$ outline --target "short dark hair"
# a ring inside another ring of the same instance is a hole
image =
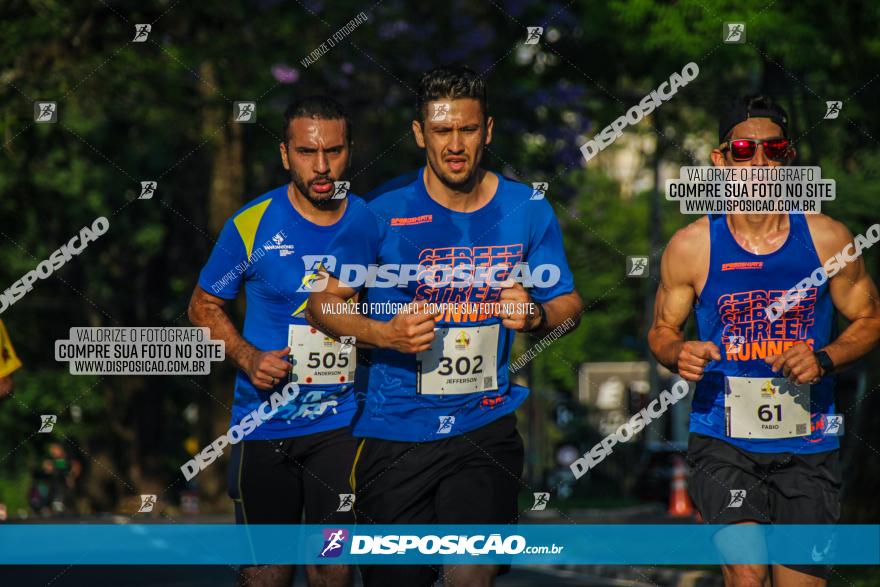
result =
[[[785,110],[770,97],[762,94],[751,94],[736,99],[729,103],[722,113],[719,122],[719,142],[723,143],[729,139],[733,128],[738,124],[750,118],[769,118],[781,128],[784,136],[788,137],[788,116]]]
[[[345,139],[347,144],[351,145],[351,120],[349,114],[341,104],[333,98],[323,95],[312,95],[295,101],[288,106],[284,113],[284,122],[283,135],[286,144],[290,141],[289,130],[291,120],[298,118],[314,118],[324,120],[343,120],[345,124]]]
[[[487,93],[485,84],[481,77],[472,69],[464,65],[452,64],[438,67],[430,70],[423,74],[418,85],[416,112],[417,119],[423,121],[426,114],[426,106],[428,102],[444,99],[452,100],[466,98],[471,98],[479,101],[483,115],[484,121],[487,116]]]

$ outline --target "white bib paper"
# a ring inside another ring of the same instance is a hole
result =
[[[436,395],[468,394],[497,389],[497,354],[500,324],[479,326],[458,326],[434,328],[435,336],[430,349],[417,354],[417,392],[421,394]]]
[[[344,345],[312,327],[308,325],[289,325],[288,338],[292,368],[290,380],[298,384],[330,384],[353,383],[356,363],[355,348],[350,345]]]
[[[810,402],[810,384],[795,384],[784,378],[766,378],[726,377],[725,409],[726,435],[734,438],[773,439],[807,436],[811,433]]]

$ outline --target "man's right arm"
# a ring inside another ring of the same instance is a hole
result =
[[[342,336],[355,336],[356,346],[363,348],[389,348],[404,353],[415,353],[428,350],[434,337],[434,317],[440,312],[426,313],[426,302],[415,302],[409,306],[409,311],[396,314],[391,320],[386,322],[372,319],[359,313],[337,312],[333,308],[339,308],[358,292],[354,289],[340,284],[338,279],[324,272],[323,279],[327,284],[324,290],[310,293],[305,317],[314,327],[337,339]]]
[[[711,359],[721,360],[720,350],[710,341],[685,341],[682,329],[692,309],[695,297],[694,277],[694,259],[698,256],[695,247],[702,245],[694,237],[695,225],[677,232],[670,241],[661,260],[661,280],[656,294],[653,323],[648,335],[649,346],[657,361],[686,380],[697,381],[702,378],[704,368]]]
[[[210,328],[210,338],[223,340],[225,344],[225,352],[235,365],[246,373],[255,387],[265,390],[272,389],[276,383],[286,377],[291,365],[286,359],[289,349],[262,352],[244,339],[233,324],[225,310],[226,300],[209,294],[197,284],[191,298],[188,310],[188,317],[195,326]]]

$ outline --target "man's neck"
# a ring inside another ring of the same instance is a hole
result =
[[[290,203],[299,214],[314,224],[322,226],[329,226],[334,224],[341,218],[345,211],[346,207],[347,198],[328,201],[326,206],[317,207],[309,199],[302,195],[292,182],[288,186],[287,193]]]
[[[428,165],[425,169],[424,176],[424,183],[429,196],[439,204],[451,210],[459,212],[473,212],[485,206],[493,197],[497,189],[499,180],[496,175],[479,167],[470,182],[461,186],[452,187],[443,182]]]
[[[739,214],[726,216],[732,234],[739,244],[751,252],[758,254],[765,254],[776,250],[781,247],[788,235],[790,229],[788,216],[783,214],[764,215],[760,214]]]

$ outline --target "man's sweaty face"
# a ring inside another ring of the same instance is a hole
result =
[[[313,118],[296,118],[291,121],[285,166],[291,174],[292,181],[305,197],[314,202],[325,202],[332,198],[334,191],[334,184],[345,172],[349,159],[349,151],[345,135],[345,121],[341,119],[326,120]]]
[[[422,126],[427,159],[433,171],[445,183],[451,185],[460,185],[469,182],[479,166],[486,137],[482,110],[478,100],[469,98],[464,99],[432,101],[426,105],[427,109]]]

